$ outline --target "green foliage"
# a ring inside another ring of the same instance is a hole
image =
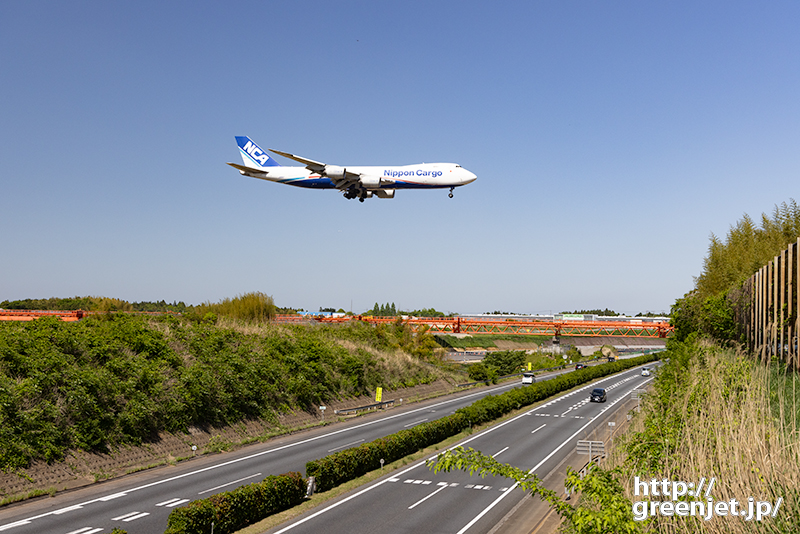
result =
[[[496,347],[496,341],[508,341],[528,344],[535,343],[540,345],[551,342],[553,336],[522,336],[515,334],[481,334],[459,337],[443,334],[435,334],[435,339],[440,346],[448,348],[471,348],[475,347],[490,348]]]
[[[76,297],[70,298],[27,299],[14,301],[6,301],[0,302],[0,308],[16,310],[46,310],[69,311],[79,310],[90,311],[128,311],[151,312],[171,312],[182,313],[192,309],[182,302],[167,303],[163,300],[159,302],[138,302],[130,303],[124,300],[101,297]]]
[[[365,312],[364,315],[369,315],[377,317],[393,317],[398,315],[396,308],[394,303],[388,303],[380,305],[376,302],[373,308]]]
[[[195,309],[197,316],[203,317],[210,313],[216,315],[249,322],[264,322],[274,318],[276,313],[276,307],[272,297],[260,292],[251,292],[231,298],[226,298],[219,302],[213,304],[209,302],[204,303]]]
[[[747,215],[731,227],[725,241],[712,234],[707,256],[704,260],[702,272],[695,282],[695,289],[676,301],[672,308],[671,321],[675,329],[674,337],[681,342],[693,333],[703,336],[709,336],[719,341],[737,341],[740,336],[734,321],[734,309],[741,309],[742,305],[736,302],[738,291],[744,282],[800,236],[800,207],[792,200],[775,206],[771,217],[762,214],[760,227]]]
[[[726,294],[713,295],[704,298],[696,291],[676,300],[672,308],[671,317],[671,323],[675,329],[673,337],[677,341],[684,341],[692,334],[711,337],[722,342],[736,340],[738,335],[736,323],[734,317],[733,304]]]
[[[359,344],[349,350],[341,345],[344,337],[363,338],[379,346],[392,344],[379,338],[372,327],[325,328],[293,327],[247,333],[202,322],[192,322],[170,315],[152,317],[124,314],[93,315],[76,323],[65,323],[51,317],[28,322],[0,322],[0,470],[23,468],[36,459],[52,462],[61,459],[68,448],[103,452],[122,444],[138,444],[155,439],[160,432],[186,432],[190,426],[209,427],[228,425],[250,418],[274,420],[277,412],[293,409],[313,409],[325,400],[371,393],[378,385],[386,388],[433,381],[438,377],[429,367],[404,358],[402,366],[391,366]],[[230,445],[220,441],[210,443],[211,450],[222,450]],[[409,336],[412,345],[426,338]]]
[[[524,351],[498,351],[488,353],[483,360],[484,365],[495,368],[499,375],[508,375],[520,372],[526,361],[526,355]]]
[[[444,313],[433,308],[423,309],[415,310],[407,312],[406,314],[417,317],[449,317]],[[453,314],[448,315],[452,316]]]
[[[300,504],[304,500],[306,493],[306,483],[299,473],[292,472],[276,476],[269,476],[261,482],[242,486],[232,491],[216,494],[206,499],[192,501],[185,506],[173,509],[169,517],[165,534],[208,534],[214,524],[214,534],[231,534],[247,526],[274,514]]]
[[[518,409],[594,379],[655,360],[657,356],[650,355],[594,366],[575,373],[569,373],[550,380],[511,390],[500,395],[484,397],[467,407],[459,409],[453,414],[350,449],[338,452],[306,464],[306,475],[315,477],[319,491],[325,491],[380,467],[380,459],[391,462],[457,434],[475,425],[487,423]]]
[[[696,281],[696,289],[702,299],[724,293],[742,283],[783,249],[800,236],[800,209],[794,200],[775,206],[771,217],[762,214],[760,227],[747,215],[730,228],[727,237],[724,241],[712,234],[710,243],[701,274]]]
[[[477,363],[470,364],[468,368],[468,375],[470,379],[475,382],[485,382],[488,384],[489,382],[496,383],[498,376],[497,369],[482,362],[475,362]]]
[[[436,460],[429,463],[429,467],[435,472],[449,472],[454,469],[465,471],[472,475],[477,474],[483,478],[490,475],[513,479],[523,491],[528,491],[539,496],[566,520],[563,531],[578,534],[604,534],[608,533],[631,534],[641,532],[640,525],[634,521],[631,502],[624,497],[622,485],[619,480],[620,470],[605,471],[595,465],[591,466],[587,475],[583,478],[575,471],[568,467],[565,485],[571,492],[581,492],[580,504],[574,506],[561,499],[559,493],[544,487],[538,476],[507,464],[502,464],[493,458],[470,448],[457,447],[438,455]]]
[[[93,304],[92,297],[76,297],[70,298],[29,299],[10,301],[7,300],[0,303],[0,308],[14,310],[50,310],[69,311],[81,309],[89,311],[93,309]]]

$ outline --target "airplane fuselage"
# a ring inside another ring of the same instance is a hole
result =
[[[475,175],[458,165],[449,163],[431,163],[400,166],[383,167],[375,166],[364,166],[346,167],[347,172],[359,174],[363,185],[367,190],[390,189],[417,189],[450,188],[467,184],[475,180]],[[299,187],[319,189],[338,189],[330,178],[301,167],[284,167],[280,166],[264,172],[264,176],[254,176],[262,179]]]
[[[401,166],[356,166],[350,167],[331,165],[309,159],[293,154],[271,149],[275,153],[302,163],[306,167],[282,166],[246,136],[236,136],[243,164],[228,163],[243,175],[293,186],[314,189],[335,189],[341,191],[346,199],[358,198],[361,202],[373,196],[381,198],[394,198],[394,194],[397,189],[450,189],[449,195],[452,199],[454,188],[470,183],[476,179],[476,175],[454,163],[426,163]]]

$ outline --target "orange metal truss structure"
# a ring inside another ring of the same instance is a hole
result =
[[[352,321],[360,321],[372,324],[391,324],[399,321],[410,326],[413,331],[426,331],[434,333],[502,334],[553,336],[619,336],[653,338],[666,338],[674,329],[668,322],[657,322],[599,321],[594,322],[582,321],[527,321],[514,319],[500,320],[481,320],[456,318],[376,317],[363,315],[336,317],[292,315],[277,315],[274,322],[285,323],[299,323],[311,321],[326,323],[342,323]],[[1,310],[0,320],[27,321],[46,316],[58,316],[64,321],[77,321],[93,312],[79,311],[43,311]]]
[[[555,336],[620,336],[654,338],[665,338],[674,330],[669,323],[661,322],[597,321],[593,322],[583,321],[528,321],[511,319],[507,320],[479,320],[456,318],[425,318],[408,317],[399,319],[416,331],[424,330],[435,333],[500,334]],[[358,316],[330,317],[318,316],[277,316],[276,322],[297,322],[313,320],[324,323],[341,323],[356,320],[373,324],[389,324],[398,321],[398,317]]]
[[[73,311],[53,311],[31,310],[0,310],[0,321],[30,321],[41,317],[54,316],[59,317],[63,321],[78,321],[89,313],[81,310]]]

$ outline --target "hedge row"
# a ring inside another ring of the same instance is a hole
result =
[[[298,472],[291,472],[281,475],[268,477],[259,483],[242,486],[232,491],[216,494],[206,499],[192,501],[186,506],[174,509],[170,514],[165,534],[209,534],[214,524],[214,534],[230,534],[271,515],[300,504],[306,496],[306,482]]]
[[[381,459],[389,463],[442,441],[473,425],[492,421],[513,411],[592,380],[658,359],[656,355],[653,354],[590,367],[522,388],[517,388],[497,396],[487,396],[464,408],[459,409],[452,415],[405,430],[307,463],[306,474],[314,477],[318,491],[325,491],[379,468]]]
[[[485,397],[449,416],[414,427],[307,463],[306,470],[307,476],[314,476],[317,490],[325,491],[379,468],[381,458],[387,463],[397,460],[455,435],[472,425],[490,422],[510,412],[592,380],[658,359],[654,354],[591,367],[523,388],[518,388],[496,396]],[[194,501],[183,507],[174,509],[169,516],[166,534],[209,534],[214,523],[214,534],[229,534],[271,515],[301,503],[306,496],[306,482],[296,471],[278,476],[270,476],[260,483],[240,487],[232,491],[214,495],[206,499]]]

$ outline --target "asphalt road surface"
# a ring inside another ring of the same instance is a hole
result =
[[[487,533],[525,496],[513,480],[500,477],[471,477],[462,471],[434,474],[423,460],[403,470],[394,473],[276,528],[269,530],[270,534],[365,533],[397,534],[404,533]],[[600,421],[631,395],[633,389],[645,387],[652,377],[642,377],[640,367],[598,381],[552,400],[462,441],[460,445],[478,450],[501,461],[543,476],[556,466]],[[589,393],[593,387],[606,387],[608,400],[604,403],[589,403]]]
[[[98,534],[120,526],[130,534],[163,534],[171,509],[191,501],[261,480],[267,476],[292,471],[304,472],[306,462],[450,414],[482,397],[520,386],[517,380],[510,383],[398,408],[247,447],[233,453],[205,456],[173,466],[154,469],[69,492],[6,507],[0,511],[0,532],[15,534]],[[499,497],[500,484],[490,483],[491,489],[456,473],[434,478],[424,466],[386,479],[364,491],[364,497],[353,498],[332,508],[338,512],[323,512],[315,519],[298,524],[297,528],[328,532],[368,532],[369,526],[354,524],[353,514],[371,517],[386,531],[387,526],[380,518],[391,512],[394,521],[410,521],[399,530],[405,532],[424,526],[417,521],[422,511],[452,499],[457,506],[464,499],[455,491],[482,486],[474,495]],[[470,438],[468,445],[493,455],[506,448],[498,459],[522,467],[544,460],[543,469],[556,459],[557,449],[552,455],[544,451],[558,447],[557,442],[584,425],[591,424],[591,414],[611,406],[622,391],[614,392],[623,386],[610,387],[620,378],[612,377],[599,381],[609,385],[609,401],[603,405],[585,406],[590,386],[568,396],[577,404],[563,417],[554,412],[548,417],[542,415],[559,402],[557,410],[567,402],[561,398],[516,419],[536,423],[541,428],[534,433],[523,424],[508,422],[489,431]],[[449,485],[433,497],[405,512],[393,509],[414,489],[424,493],[410,497],[423,500],[425,490],[436,491],[444,481]],[[427,518],[445,529],[423,531],[457,532],[464,520],[454,517],[443,523],[441,513]],[[488,436],[505,436],[513,427],[527,439],[505,437],[497,440]],[[391,488],[391,510],[386,509],[383,495]],[[621,374],[637,384],[638,370]],[[480,520],[483,526],[498,514],[486,512]],[[376,513],[361,513],[374,506]]]

